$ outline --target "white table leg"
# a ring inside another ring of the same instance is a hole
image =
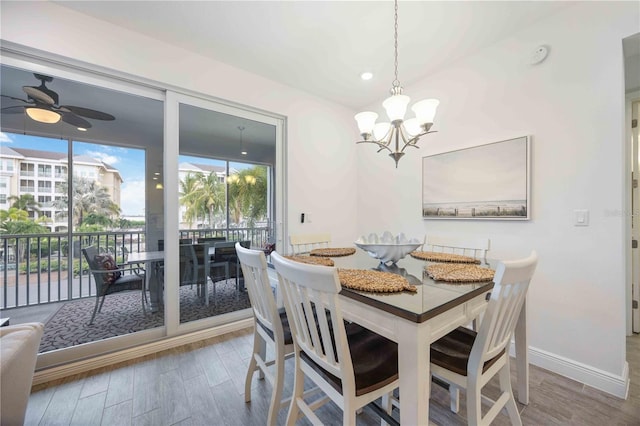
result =
[[[400,421],[402,425],[429,425],[429,418],[430,376],[429,367],[430,358],[429,343],[430,326],[423,324],[412,324],[398,319],[397,325],[399,358],[400,404]]]
[[[527,308],[526,297],[523,306],[519,316],[514,335],[515,343],[515,356],[517,380],[517,391],[518,401],[524,404],[529,404],[529,357],[528,348],[527,325]]]

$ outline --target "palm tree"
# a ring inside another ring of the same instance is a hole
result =
[[[12,202],[10,207],[14,208],[28,212],[30,211],[39,212],[40,210],[41,204],[37,202],[32,194],[23,194],[18,196],[16,195],[9,196],[7,199]]]
[[[199,204],[205,209],[208,215],[208,223],[213,228],[215,221],[214,222],[215,214],[224,211],[225,204],[225,187],[219,180],[214,171],[206,175],[203,174],[200,178],[200,188],[198,200]]]
[[[29,219],[27,211],[12,206],[9,210],[0,210],[0,234],[22,235],[27,234],[40,234],[48,232],[48,229]],[[18,261],[24,261],[26,250],[26,239],[20,238],[15,238],[16,248],[16,253]]]
[[[236,177],[230,180],[229,189],[230,214],[234,223],[239,224],[242,218],[247,218],[249,225],[253,225],[256,220],[264,217],[267,212],[267,184],[266,167],[256,166],[249,169],[245,169],[234,175]]]
[[[188,223],[189,228],[191,228],[194,221],[197,221],[200,216],[203,212],[201,206],[197,205],[198,192],[200,179],[198,175],[202,173],[198,173],[194,174],[190,173],[185,176],[184,180],[179,181],[180,193],[180,204],[186,207],[186,210],[183,216]]]
[[[98,182],[83,177],[73,176],[72,183],[73,208],[72,212],[75,226],[79,226],[83,224],[85,216],[89,214],[108,216],[116,215],[120,213],[120,209],[112,200],[106,188],[100,186]],[[54,204],[57,208],[68,210],[68,197],[64,196],[59,200],[55,201]],[[63,193],[67,194],[67,188],[68,182],[61,184]]]

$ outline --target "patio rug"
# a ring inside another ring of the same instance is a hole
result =
[[[147,309],[146,316],[142,310],[140,291],[111,294],[107,296],[101,311],[97,314],[93,324],[88,325],[95,305],[95,297],[65,303],[46,323],[39,350],[40,353],[140,331],[162,326],[164,322],[164,314],[162,310],[152,313]],[[249,308],[250,303],[247,291],[236,292],[235,279],[216,282],[215,304],[212,289],[210,288],[210,306],[204,305],[196,293],[196,287],[185,286],[180,288],[180,323],[209,317],[234,311]]]

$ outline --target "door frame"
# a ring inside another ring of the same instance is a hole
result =
[[[164,168],[164,241],[176,241],[171,237],[179,234],[179,206],[177,202],[179,191],[179,109],[180,103],[275,126],[276,148],[276,160],[272,166],[275,171],[275,210],[273,220],[280,229],[286,214],[286,192],[285,181],[286,161],[284,153],[286,118],[280,115],[267,113],[249,108],[231,104],[202,95],[175,90],[167,90],[165,98],[165,124],[163,158]],[[165,288],[165,323],[167,327],[167,338],[173,336],[217,326],[251,317],[250,309],[180,324],[178,261],[178,244],[165,244],[165,276],[165,283],[170,283]],[[281,242],[279,234],[277,242]]]
[[[640,308],[633,308],[640,303],[640,247],[633,248],[633,241],[640,242],[640,154],[639,125],[632,129],[632,122],[634,118],[640,122],[640,90],[626,95],[625,122],[625,144],[629,154],[627,164],[630,169],[631,182],[627,183],[629,189],[627,193],[630,199],[627,204],[629,212],[626,216],[627,228],[631,241],[627,246],[627,256],[628,262],[626,286],[627,299],[627,307],[626,336],[635,333],[640,333]]]

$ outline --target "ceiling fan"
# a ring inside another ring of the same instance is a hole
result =
[[[34,73],[35,78],[41,81],[40,86],[23,86],[22,88],[27,96],[27,100],[5,95],[0,96],[21,102],[25,105],[10,106],[0,109],[0,112],[4,114],[21,113],[25,112],[31,118],[37,121],[45,123],[56,123],[60,120],[82,130],[90,129],[93,125],[83,117],[91,119],[110,121],[116,119],[113,115],[87,108],[77,106],[65,105],[59,105],[59,97],[57,93],[47,87],[45,83],[53,81],[53,77]]]

